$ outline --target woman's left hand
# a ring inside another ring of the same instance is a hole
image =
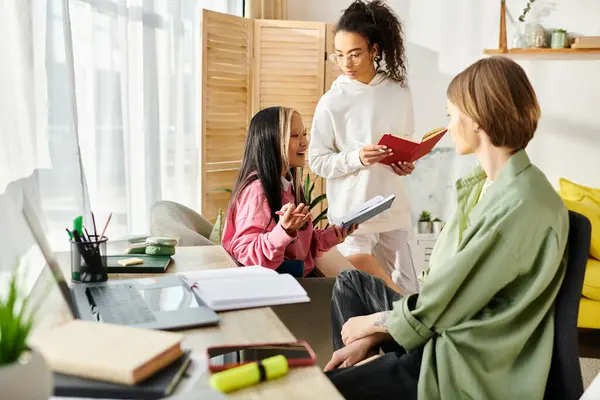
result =
[[[336,225],[333,225],[332,228],[334,231],[336,235],[338,242],[338,243],[342,243],[346,238],[348,236],[354,232],[358,227],[358,225],[357,224],[353,224],[348,228],[342,228]]]
[[[399,163],[395,163],[391,164],[392,167],[395,173],[400,176],[404,176],[409,175],[414,171],[415,167],[416,166],[412,163],[408,162],[397,162]]]

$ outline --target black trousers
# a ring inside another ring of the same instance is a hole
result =
[[[384,355],[358,367],[340,368],[327,372],[327,376],[346,399],[417,399],[418,378],[420,370],[423,348],[417,348],[408,353],[394,341],[382,343],[379,350],[385,351]],[[331,319],[334,351],[344,347],[341,337],[341,329],[344,323],[351,317],[367,315],[383,311],[391,310],[394,302],[400,299],[401,295],[392,290],[380,279],[358,270],[347,270],[340,273],[333,290]]]

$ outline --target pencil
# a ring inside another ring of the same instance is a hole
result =
[[[296,214],[292,214],[293,216],[298,217],[303,217],[306,215],[304,214],[294,213]],[[285,214],[284,212],[280,211],[276,211],[275,213],[276,215],[280,215],[281,216]]]
[[[104,228],[100,236],[99,241],[102,237],[103,238],[107,228],[112,216],[112,212],[111,211],[107,220]]]
[[[94,234],[97,240],[99,239],[97,233],[96,223],[94,214],[95,213],[91,212],[92,222],[93,222]],[[88,235],[89,237],[89,234]]]
[[[87,228],[83,227],[85,228],[83,228],[85,232],[84,240],[85,239],[89,242],[93,241],[91,240],[89,232],[88,233]],[[86,237],[87,235],[87,239]]]

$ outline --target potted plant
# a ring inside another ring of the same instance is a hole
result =
[[[427,211],[422,211],[419,218],[418,225],[418,233],[423,234],[428,234],[432,233],[432,228],[431,213]]]
[[[48,399],[53,393],[53,376],[51,371],[41,354],[35,350],[31,350],[27,348],[26,342],[31,330],[35,313],[34,309],[30,309],[28,299],[24,292],[18,279],[18,268],[15,268],[9,280],[7,293],[5,297],[0,299],[0,386],[2,393],[12,400],[25,399]]]
[[[432,224],[432,232],[435,234],[439,234],[441,231],[443,227],[443,222],[437,217],[433,219]]]
[[[569,47],[567,32],[565,29],[557,29],[553,31],[551,41],[551,48],[564,48]]]

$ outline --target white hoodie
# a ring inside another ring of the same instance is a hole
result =
[[[368,85],[349,78],[344,75],[339,76],[330,89],[320,100],[316,108],[312,124],[308,158],[311,171],[320,176],[326,178],[326,188],[328,203],[328,217],[330,221],[343,216],[376,195],[388,196],[395,193],[396,198],[390,209],[361,225],[356,233],[377,233],[411,227],[410,208],[401,177],[396,174],[390,166],[379,163],[366,167],[360,162],[359,151],[363,146],[355,142],[366,144],[376,144],[385,133],[412,138],[414,130],[414,121],[411,90],[378,73]]]

